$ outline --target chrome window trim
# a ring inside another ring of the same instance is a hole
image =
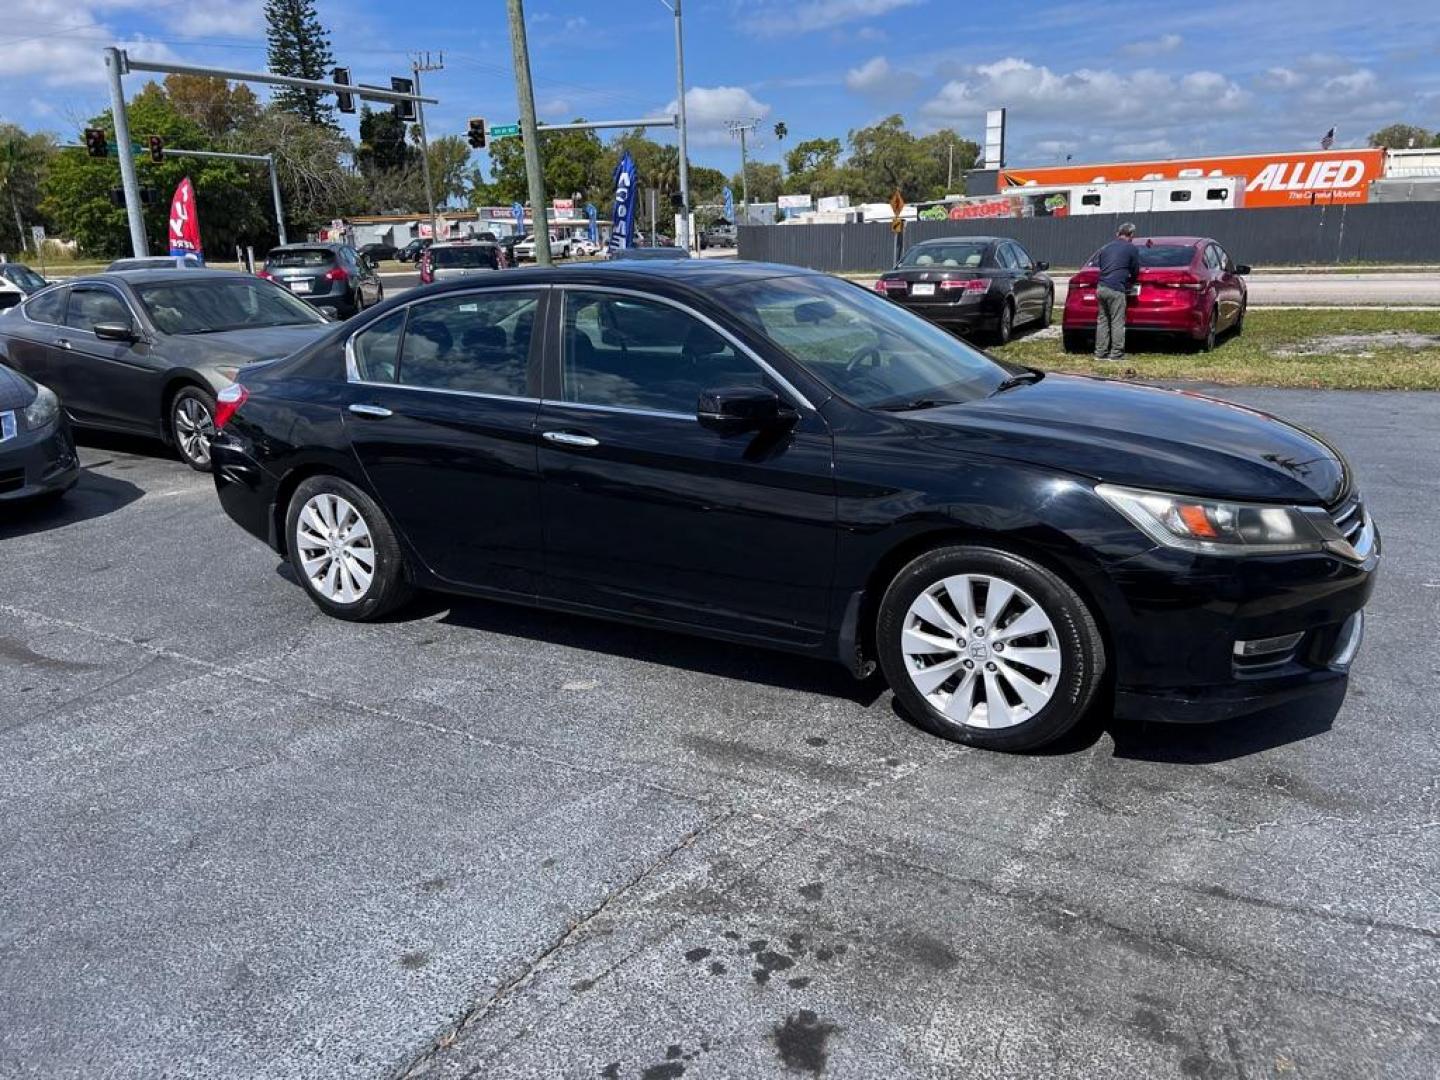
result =
[[[812,412],[816,411],[815,406],[791,383],[772,366],[725,328],[709,317],[682,302],[636,289],[606,285],[558,283],[555,287],[567,291],[597,292],[631,297],[661,303],[677,309],[703,323],[731,344],[738,352],[747,357],[776,382],[803,407]],[[581,405],[586,403],[562,401],[555,403],[569,405]],[[672,416],[681,414],[660,411],[660,415]],[[626,409],[619,406],[600,406],[605,408]],[[628,410],[644,412],[657,412],[654,410]],[[563,367],[564,359],[563,353],[560,358]]]
[[[383,320],[417,305],[457,297],[487,295],[496,293],[521,291],[544,292],[555,287],[547,284],[510,285],[458,290],[438,296],[429,295],[402,302],[371,319],[347,336],[344,346],[347,383],[370,387],[416,391],[424,393],[452,394],[488,400],[499,400],[538,404],[541,399],[522,395],[507,395],[449,388],[416,386],[395,382],[379,382],[362,379],[359,375],[354,348],[355,339]]]
[[[658,410],[635,406],[625,406],[594,404],[568,401],[546,398],[543,403],[562,408],[586,410],[647,416],[659,418],[684,420],[692,422],[698,422],[697,414]]]

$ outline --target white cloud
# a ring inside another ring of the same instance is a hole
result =
[[[845,76],[845,84],[848,89],[875,99],[891,101],[899,101],[909,97],[919,88],[920,78],[909,70],[894,70],[885,56],[876,56],[858,67],[850,69]]]
[[[729,141],[730,136],[725,121],[736,120],[764,119],[772,113],[771,106],[754,98],[748,90],[733,86],[691,87],[686,90],[688,141],[693,145],[720,145]],[[678,111],[678,101],[672,99],[661,111],[668,115]]]
[[[763,36],[776,36],[825,30],[851,22],[878,17],[899,9],[917,5],[925,0],[802,0],[798,4],[792,0],[752,0],[739,20],[739,24],[750,33]]]
[[[262,4],[256,0],[243,0],[243,2],[232,2],[215,9],[202,4],[187,4],[182,7],[174,26],[182,35],[199,37],[240,36],[259,35],[263,32],[264,21]]]
[[[104,85],[106,75],[101,48],[113,44],[132,49],[147,59],[177,59],[168,47],[146,40],[143,35],[124,35],[98,17],[103,11],[138,5],[143,0],[101,0],[89,3],[68,3],[63,0],[15,0],[6,10],[6,26],[16,34],[0,52],[0,79],[22,79],[48,87]]]
[[[1173,33],[1165,33],[1156,38],[1135,41],[1122,46],[1121,51],[1127,55],[1143,57],[1151,55],[1173,53],[1183,45],[1183,36]]]
[[[1307,81],[1306,76],[1290,68],[1277,66],[1269,68],[1255,79],[1256,84],[1266,89],[1277,90],[1286,90],[1293,89],[1302,85]]]

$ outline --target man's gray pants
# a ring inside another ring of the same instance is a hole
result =
[[[1098,310],[1096,333],[1095,358],[1099,360],[1120,360],[1124,359],[1126,306],[1127,297],[1125,292],[1102,285],[1097,288]]]

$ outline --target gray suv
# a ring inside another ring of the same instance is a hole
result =
[[[347,318],[383,300],[383,286],[373,264],[349,245],[332,243],[285,244],[268,252],[262,276],[286,288],[315,307],[328,312],[341,319]]]

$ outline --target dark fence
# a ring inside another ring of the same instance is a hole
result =
[[[1360,263],[1440,263],[1440,202],[1423,202],[1145,213],[1130,215],[1090,215],[1062,218],[1010,218],[906,222],[901,249],[921,241],[944,236],[995,235],[1018,239],[1034,258],[1058,267],[1078,267],[1113,234],[1121,220],[1134,221],[1140,235],[1207,236],[1221,243],[1237,262],[1260,266]],[[784,263],[828,271],[871,271],[889,268],[895,262],[896,242],[888,224],[743,226],[739,230],[739,258]]]

